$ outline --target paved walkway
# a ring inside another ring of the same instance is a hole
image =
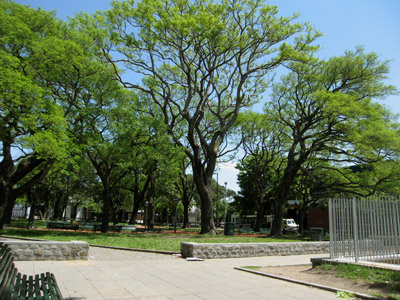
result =
[[[253,300],[260,299],[281,300],[301,299],[314,300],[336,299],[334,293],[256,275],[233,269],[240,266],[296,264],[309,263],[311,258],[317,255],[266,257],[258,258],[222,259],[199,261],[188,261],[168,255],[105,249],[101,248],[90,247],[90,259],[86,261],[77,261],[15,262],[21,273],[32,274],[48,271],[54,273],[62,293],[65,299],[130,299],[163,300],[167,299],[182,300],[189,300],[207,299],[211,300],[240,299]]]

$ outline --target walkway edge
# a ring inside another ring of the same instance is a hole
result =
[[[363,299],[374,300],[385,300],[384,298],[363,294],[338,288],[321,285],[314,283],[307,282],[293,279],[286,277],[276,275],[267,273],[260,272],[244,268],[239,267],[235,267],[234,269],[263,276],[268,277],[275,279],[286,281],[311,287],[317,288],[333,292],[345,292],[350,294],[354,294],[355,296]]]
[[[90,247],[94,247],[110,249],[118,250],[131,251],[142,252],[160,254],[171,255],[180,254],[180,252],[176,252],[159,250],[155,250],[141,249],[133,248],[119,247],[111,246],[99,245],[89,244]]]

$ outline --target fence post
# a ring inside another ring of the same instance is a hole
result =
[[[331,198],[329,198],[329,207],[328,205],[329,211],[329,232],[330,242],[329,246],[330,250],[330,257],[332,260],[333,256],[334,233],[333,218],[333,199]]]
[[[353,226],[354,242],[354,246],[355,262],[358,262],[359,260],[359,256],[358,239],[358,229],[357,210],[357,206],[356,199],[357,198],[353,197]]]

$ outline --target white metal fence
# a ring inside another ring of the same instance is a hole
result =
[[[362,199],[356,198],[330,199],[329,204],[330,240],[330,252],[331,258],[343,258],[357,261],[370,261],[393,264],[400,264],[400,199],[397,195],[396,197],[374,197]]]
[[[27,214],[29,214],[30,208],[26,209],[25,205],[23,204],[17,204],[13,207],[12,214],[12,218],[22,218],[26,217]]]

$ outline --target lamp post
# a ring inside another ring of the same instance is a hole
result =
[[[228,221],[228,211],[227,198],[226,200],[227,196],[227,182],[224,182],[225,188],[224,195],[225,207],[224,211],[225,215],[225,226]]]
[[[215,222],[218,222],[218,202],[219,194],[219,190],[218,185],[219,187],[218,180],[218,173],[215,173],[217,177],[217,181],[216,196],[216,218]]]

